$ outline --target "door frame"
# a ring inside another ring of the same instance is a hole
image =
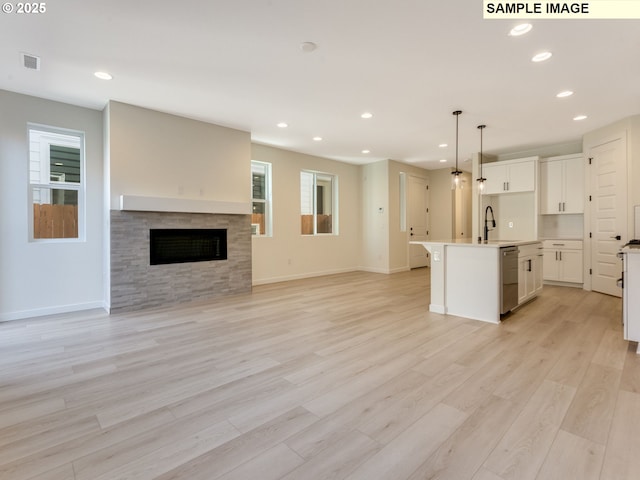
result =
[[[426,185],[427,209],[430,209],[430,199],[431,193],[429,189],[430,182],[428,177],[423,176],[410,173],[406,173],[406,193],[405,191],[406,198],[405,203],[406,201],[406,227],[407,253],[406,264],[408,269],[412,270],[411,259],[411,246],[409,243],[411,240],[411,234],[409,226],[410,221],[411,186],[411,177],[418,179]],[[428,233],[430,229],[430,213],[427,211],[425,220]],[[426,266],[430,267],[431,258],[429,253],[427,251],[427,262]],[[429,238],[429,234],[427,234],[427,238]]]

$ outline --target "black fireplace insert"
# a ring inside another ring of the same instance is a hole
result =
[[[180,263],[225,260],[227,259],[227,229],[150,229],[150,264],[154,265]]]

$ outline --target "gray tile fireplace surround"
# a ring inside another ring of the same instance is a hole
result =
[[[111,210],[111,313],[127,311],[249,292],[252,280],[251,263],[251,216],[239,214],[214,214],[125,211]],[[149,230],[156,228],[227,228],[228,260],[160,265],[150,265]]]

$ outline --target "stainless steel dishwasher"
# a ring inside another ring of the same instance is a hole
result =
[[[518,305],[518,258],[519,248],[514,246],[500,248],[501,276],[501,297],[500,295],[501,308],[500,313],[505,314]]]

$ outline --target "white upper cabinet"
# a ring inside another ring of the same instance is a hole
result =
[[[536,168],[536,161],[538,157],[531,157],[531,158],[509,161],[503,161],[483,165],[483,175],[486,179],[483,194],[490,195],[505,193],[530,192],[535,190]]]
[[[556,157],[551,157],[540,162],[540,214],[582,214],[584,210],[584,161],[581,154]]]

